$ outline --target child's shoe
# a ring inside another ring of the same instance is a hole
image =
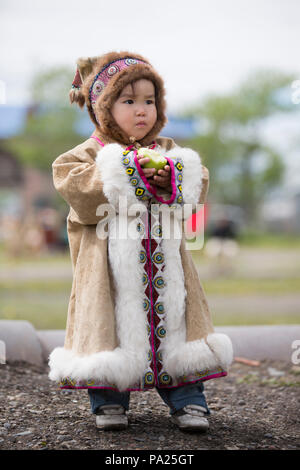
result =
[[[120,405],[104,405],[98,408],[96,415],[96,428],[104,430],[122,430],[128,428],[128,419],[125,412],[125,408]]]
[[[188,405],[178,411],[171,416],[171,421],[178,426],[180,430],[187,431],[191,431],[206,432],[209,427],[209,423],[205,416],[206,409],[198,405]]]

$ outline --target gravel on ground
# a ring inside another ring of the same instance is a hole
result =
[[[209,431],[205,434],[181,432],[170,420],[168,408],[161,399],[155,389],[147,392],[132,392],[130,397],[129,426],[125,431],[98,431],[95,426],[95,416],[91,414],[87,390],[60,390],[57,385],[48,379],[48,366],[39,367],[22,363],[14,363],[0,364],[0,449],[5,450],[81,449],[130,450],[243,450],[269,449],[295,450],[300,448],[300,417],[299,413],[300,393],[300,366],[284,362],[267,360],[254,367],[234,361],[227,377],[211,380],[205,383],[205,392],[208,404],[211,411]]]

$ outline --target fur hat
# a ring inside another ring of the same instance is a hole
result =
[[[122,51],[124,52],[111,52],[99,57],[79,58],[77,61],[77,69],[69,96],[71,103],[76,102],[81,108],[86,104],[91,119],[102,135],[106,136],[111,140],[127,145],[133,142],[130,138],[116,123],[110,111],[113,104],[120,94],[123,88],[130,83],[143,78],[153,82],[155,89],[155,97],[157,113],[157,119],[155,124],[148,134],[138,142],[143,146],[149,145],[158,135],[161,130],[166,124],[167,120],[165,113],[166,108],[164,83],[162,79],[151,65],[148,60],[138,54]]]

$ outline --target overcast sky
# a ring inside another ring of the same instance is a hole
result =
[[[8,104],[29,102],[28,84],[31,77],[38,68],[62,64],[74,66],[77,57],[99,55],[111,50],[127,50],[140,53],[146,56],[162,75],[166,83],[169,111],[175,111],[211,92],[223,92],[232,88],[251,71],[260,67],[268,67],[298,74],[300,79],[299,47],[300,41],[300,0],[294,0],[163,0],[152,0],[146,3],[139,0],[81,0],[0,0],[0,79],[6,83],[6,98]]]

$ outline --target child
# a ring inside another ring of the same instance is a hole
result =
[[[203,391],[203,381],[227,375],[227,369],[232,360],[232,346],[229,337],[214,332],[210,314],[190,253],[186,250],[184,234],[176,238],[165,236],[159,209],[163,206],[172,210],[204,202],[207,185],[207,170],[202,166],[199,155],[191,149],[178,147],[172,139],[157,136],[166,123],[164,82],[147,60],[140,55],[127,52],[111,52],[103,56],[77,60],[78,67],[69,98],[81,106],[86,105],[95,127],[93,135],[83,143],[58,157],[53,164],[54,186],[70,206],[67,224],[73,272],[73,283],[69,304],[64,347],[55,349],[49,357],[50,379],[59,382],[61,388],[88,389],[92,411],[96,416],[96,426],[101,429],[125,429],[128,424],[126,413],[129,407],[129,391],[156,389],[170,409],[171,420],[182,430],[206,431],[209,412]],[[150,159],[137,152],[140,147],[154,149],[167,159],[167,165],[156,174],[153,168],[141,168]],[[120,224],[126,221],[138,236],[119,236]],[[129,208],[138,206],[145,210],[137,220]],[[125,216],[121,206],[125,200],[128,211]]]

